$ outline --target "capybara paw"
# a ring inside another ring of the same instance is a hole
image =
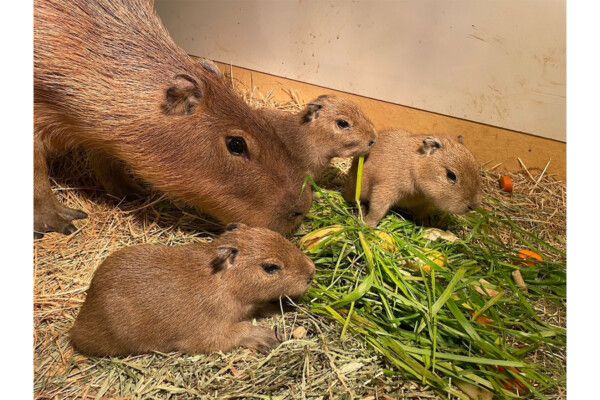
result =
[[[50,206],[46,206],[35,210],[34,221],[34,238],[37,239],[42,237],[45,233],[52,232],[58,232],[67,235],[74,233],[77,229],[71,222],[75,220],[87,218],[87,214],[82,211],[73,209],[57,204],[53,204]]]
[[[267,328],[257,327],[253,327],[252,331],[249,336],[244,339],[242,346],[247,348],[252,349],[264,354],[268,354],[271,350],[277,347],[280,343],[280,341],[273,330]]]
[[[369,218],[369,216],[367,215],[364,220],[366,225],[372,228],[376,228],[378,224],[379,220],[375,218]]]

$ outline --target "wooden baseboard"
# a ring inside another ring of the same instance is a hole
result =
[[[517,159],[520,158],[529,169],[543,169],[550,162],[547,173],[553,175],[562,180],[566,180],[566,143],[461,119],[438,114],[330,89],[217,62],[222,71],[229,73],[249,88],[253,85],[258,90],[263,93],[271,92],[276,100],[283,101],[290,100],[289,91],[293,90],[306,102],[323,94],[330,93],[349,98],[357,103],[372,120],[377,129],[397,127],[412,132],[438,134],[455,136],[462,135],[466,144],[480,162],[489,168],[499,165],[496,170],[511,172],[523,169]]]

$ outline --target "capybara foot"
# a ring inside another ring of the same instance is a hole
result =
[[[368,214],[364,220],[365,224],[370,227],[372,228],[376,228],[379,222],[379,219],[371,217],[370,219]]]
[[[71,222],[75,220],[87,218],[87,214],[82,211],[69,208],[53,202],[50,204],[42,206],[35,210],[34,214],[34,238],[41,238],[45,233],[52,232],[58,232],[67,235],[74,233],[77,229]]]
[[[266,328],[253,326],[251,332],[241,341],[241,346],[252,349],[264,354],[268,354],[271,350],[277,347],[280,343],[280,341],[273,330]]]

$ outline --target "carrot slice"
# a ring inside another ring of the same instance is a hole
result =
[[[523,265],[525,265],[529,267],[533,267],[540,262],[544,261],[543,260],[542,256],[530,250],[525,249],[521,249],[523,250],[520,250],[518,255],[522,260]]]
[[[506,192],[511,193],[513,192],[513,181],[511,177],[507,175],[505,175],[500,177],[499,184],[501,189]]]

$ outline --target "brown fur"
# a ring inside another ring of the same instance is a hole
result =
[[[462,138],[456,140],[445,137],[435,137],[424,135],[414,135],[401,130],[379,132],[378,142],[372,149],[365,161],[362,181],[361,202],[369,203],[368,212],[364,222],[374,227],[393,206],[410,211],[418,218],[425,218],[438,211],[461,214],[479,207],[481,199],[481,188],[479,167],[471,152],[462,143]],[[344,196],[347,201],[354,201],[356,182],[357,160],[355,160],[349,173],[349,179],[344,191]],[[451,171],[456,177],[455,183],[447,176]]]
[[[310,188],[301,192],[304,177],[298,163],[275,133],[275,128],[261,113],[250,108],[207,63],[194,61],[175,45],[147,0],[73,0],[37,0],[35,4],[34,27],[35,217],[35,232],[72,231],[71,219],[83,216],[58,204],[48,185],[45,164],[46,150],[83,146],[99,159],[94,165],[110,168],[98,176],[110,190],[122,187],[126,182],[113,166],[123,162],[138,176],[158,190],[201,210],[223,223],[241,221],[254,226],[264,226],[280,232],[291,232],[298,226],[310,206],[311,199]],[[248,151],[242,156],[232,155],[227,145],[228,137],[244,138]]]
[[[311,102],[301,111],[295,114],[279,110],[267,109],[262,109],[276,127],[276,131],[287,145],[291,153],[300,155],[304,161],[304,166],[315,179],[320,176],[334,157],[350,157],[367,154],[377,138],[373,124],[357,105],[350,101],[333,95],[323,95]],[[337,120],[342,120],[350,124],[348,128],[340,128],[337,124]]]
[[[78,351],[89,355],[104,356],[137,354],[155,351],[167,352],[176,351],[190,354],[229,350],[239,346],[265,351],[277,345],[278,341],[273,330],[252,325],[250,319],[261,307],[284,296],[299,297],[308,289],[315,272],[314,264],[298,249],[279,234],[263,228],[250,228],[241,224],[230,224],[225,233],[210,243],[171,247],[156,245],[143,245],[126,248],[112,254],[99,266],[93,278],[84,303],[70,333],[72,343]],[[282,268],[270,275],[262,267],[268,264],[276,264]]]

